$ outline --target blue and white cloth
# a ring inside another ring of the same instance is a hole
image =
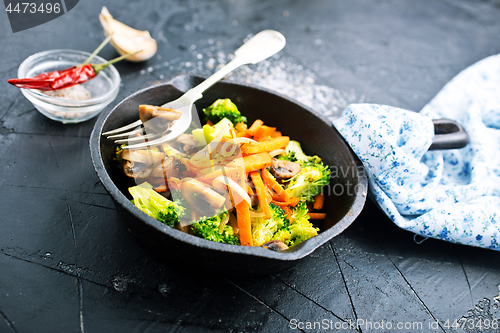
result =
[[[354,104],[349,106],[334,124],[364,164],[369,180],[371,195],[389,218],[400,227],[425,237],[430,237],[467,245],[500,250],[500,54],[482,60],[461,72],[453,79],[418,113],[389,106],[370,104]],[[451,118],[460,123],[470,136],[470,143],[463,149],[427,151],[433,140],[434,131],[431,119]]]

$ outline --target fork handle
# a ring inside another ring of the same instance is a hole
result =
[[[239,67],[246,64],[255,64],[279,52],[286,45],[286,40],[282,34],[273,30],[264,30],[252,37],[239,48],[235,52],[235,58],[222,68],[197,86],[189,90],[186,94],[190,99],[191,103],[201,98],[204,91],[211,87],[215,83],[234,70]]]
[[[227,64],[218,71],[208,78],[196,86],[190,89],[185,93],[185,97],[188,98],[192,103],[202,98],[204,92],[214,84],[219,81],[228,74],[236,69],[241,66],[250,62],[246,61],[242,58],[235,57],[232,61]]]

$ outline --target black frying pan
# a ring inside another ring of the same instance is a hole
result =
[[[365,202],[367,191],[367,179],[361,163],[334,127],[319,114],[295,101],[265,89],[243,84],[221,81],[206,91],[203,98],[196,103],[197,110],[201,110],[220,98],[230,98],[247,118],[250,123],[259,118],[263,120],[267,125],[274,126],[284,134],[300,142],[306,154],[320,156],[326,164],[334,168],[336,172],[332,172],[331,184],[326,191],[324,208],[327,218],[316,225],[321,229],[319,235],[283,252],[276,252],[262,248],[229,245],[212,242],[184,233],[164,225],[139,210],[131,203],[127,188],[135,185],[116,165],[114,158],[116,144],[102,137],[101,133],[130,123],[138,119],[138,105],[143,104],[161,105],[180,96],[187,90],[201,82],[204,78],[187,74],[176,76],[165,82],[160,82],[131,95],[112,108],[106,109],[97,120],[90,139],[91,157],[96,171],[102,183],[113,199],[125,225],[135,237],[157,256],[184,269],[233,275],[252,276],[272,273],[288,268],[343,231],[353,222],[360,212]]]
[[[460,124],[453,120],[447,119],[437,119],[433,120],[435,136],[431,145],[428,150],[440,150],[461,148],[464,147],[469,143],[470,139],[467,133]]]

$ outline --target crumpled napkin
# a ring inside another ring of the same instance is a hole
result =
[[[482,60],[464,70],[455,77],[418,113],[384,105],[366,104],[352,104],[333,123],[363,163],[369,178],[370,194],[389,218],[400,227],[425,237],[430,237],[467,245],[500,250],[500,54]],[[427,151],[433,140],[434,131],[431,119],[451,118],[460,123],[470,136],[470,143],[464,148],[451,150]]]

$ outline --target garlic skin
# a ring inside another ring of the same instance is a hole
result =
[[[114,19],[105,6],[103,7],[99,15],[99,19],[104,30],[104,34],[107,36],[112,35],[110,43],[117,51],[121,55],[132,53],[142,49],[142,51],[125,59],[128,61],[137,62],[146,61],[155,55],[157,51],[157,42],[150,36],[149,31],[142,31],[134,29]]]

